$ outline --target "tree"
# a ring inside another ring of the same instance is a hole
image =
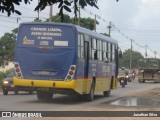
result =
[[[106,33],[100,33],[106,36],[110,37],[110,35]]]
[[[35,18],[33,22],[41,22],[43,21],[38,18]]]
[[[64,18],[63,23],[73,23],[72,19],[68,14],[64,14],[63,17]],[[54,22],[61,22],[61,16],[60,18],[59,14],[55,14],[57,15],[51,17],[51,21]],[[47,18],[45,22],[49,22],[49,18],[48,20]]]
[[[63,11],[66,10],[67,12],[71,12],[71,9],[69,8],[73,3],[74,5],[74,11],[76,18],[77,16],[78,7],[77,5],[78,1],[79,1],[79,5],[83,8],[88,5],[93,6],[91,7],[96,7],[98,10],[97,2],[98,0],[39,0],[39,2],[35,9],[35,11],[42,10],[43,10],[47,7],[46,6],[54,4],[58,4],[59,11],[59,15],[61,16],[63,22]],[[16,14],[21,15],[21,12],[17,10],[16,11],[15,5],[19,5],[24,1],[20,0],[0,0],[0,12],[5,13],[3,12],[7,12],[9,17],[12,13],[18,13]],[[26,4],[30,4],[32,0],[24,0],[25,5]]]
[[[139,60],[145,58],[141,55],[142,54],[136,51],[132,51],[132,53],[130,49],[127,50],[125,50],[125,53],[124,51],[122,59],[120,59],[120,64],[118,64],[122,67],[125,66],[123,67],[129,68],[130,66],[130,54],[132,54],[132,68],[137,68],[138,66],[138,62]]]
[[[94,30],[94,19],[93,19],[89,17],[87,18],[80,18],[80,26],[91,30]],[[76,24],[76,22],[75,21],[73,17],[72,19],[69,15],[65,14],[64,15],[64,19],[63,23],[69,23]],[[57,14],[51,18],[51,21],[54,22],[61,22],[61,18],[60,18],[59,14]],[[49,22],[49,18],[48,20],[47,18],[45,22]],[[96,21],[97,24],[100,24],[98,23],[100,22]]]
[[[15,29],[11,31],[13,32],[11,33],[5,33],[4,36],[3,35],[0,39],[0,57],[1,55],[0,60],[0,65],[3,65],[5,60],[9,61],[7,60],[13,60],[14,49],[15,47],[16,37],[17,29]]]
[[[87,17],[89,18],[80,18],[80,26],[84,27],[91,30],[94,30],[94,19]],[[98,20],[97,22],[96,20],[96,24],[99,24]]]

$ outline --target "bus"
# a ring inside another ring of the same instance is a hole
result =
[[[72,24],[56,23],[43,23],[24,23],[20,24],[18,33],[14,59],[15,59],[15,75],[13,78],[14,86],[18,87],[35,88],[37,91],[37,98],[40,100],[47,100],[52,98],[54,93],[55,94],[79,95],[83,98],[88,101],[92,101],[96,92],[102,92],[105,96],[109,96],[111,90],[117,88],[118,64],[119,55],[118,50],[118,44],[116,40],[111,39],[111,38],[84,28]]]

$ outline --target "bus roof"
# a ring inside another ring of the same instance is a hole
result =
[[[117,40],[115,40],[109,37],[96,32],[90,30],[79,26],[73,24],[65,23],[51,22],[27,22],[25,23],[21,23],[20,26],[27,24],[29,25],[44,24],[48,24],[61,25],[75,27],[76,28],[78,32],[83,33],[84,33],[93,37],[97,39],[105,40],[106,41],[107,39],[107,42],[118,44]]]
[[[117,44],[118,42],[115,40],[107,36],[101,34],[94,31],[92,31],[88,29],[75,25],[74,25],[77,29],[78,32],[85,33],[89,35],[98,39],[107,40],[108,42]]]

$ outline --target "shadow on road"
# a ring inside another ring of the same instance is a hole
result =
[[[38,100],[27,101],[25,102],[37,104],[36,103],[38,104],[41,103],[53,104],[57,104],[70,105],[85,103],[86,102],[87,103],[89,102],[85,100],[79,96],[74,96],[60,95],[56,95],[50,100],[39,100],[36,98]],[[106,98],[102,95],[95,95],[94,98],[93,102],[94,101],[96,101],[100,99],[104,99]]]

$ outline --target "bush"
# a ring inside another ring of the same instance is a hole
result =
[[[2,81],[5,77],[5,73],[0,72],[0,86],[2,83]]]

